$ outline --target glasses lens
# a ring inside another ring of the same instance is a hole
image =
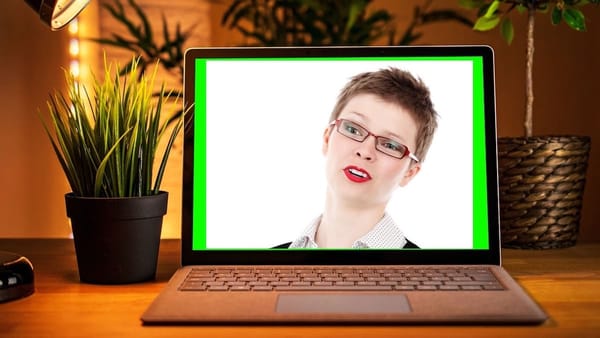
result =
[[[377,140],[376,148],[380,151],[386,154],[400,159],[404,157],[407,151],[407,147],[398,142],[388,138],[382,137],[378,137]]]
[[[401,159],[408,153],[407,147],[400,143],[386,137],[376,136],[376,149],[387,155]],[[362,143],[370,134],[368,130],[353,122],[342,119],[339,122],[337,130],[341,134],[349,138]]]
[[[339,125],[338,130],[341,134],[354,140],[362,142],[367,137],[369,133],[365,129],[358,125],[350,121],[345,120],[341,120]]]

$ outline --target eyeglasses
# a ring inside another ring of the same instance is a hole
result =
[[[367,130],[367,129],[356,123],[345,119],[337,119],[331,123],[332,127],[334,124],[338,133],[351,139],[358,142],[363,142],[370,136],[375,137],[376,143],[375,148],[379,151],[387,155],[395,158],[402,159],[407,156],[416,162],[419,162],[419,159],[409,151],[408,147],[392,139],[385,137],[376,135]]]

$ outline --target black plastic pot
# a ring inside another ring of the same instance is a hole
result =
[[[166,214],[168,197],[168,193],[161,191],[158,195],[124,198],[98,198],[78,197],[71,193],[65,195],[67,215],[71,220],[79,273],[81,282],[99,284],[119,284],[134,283],[155,279],[163,216]]]

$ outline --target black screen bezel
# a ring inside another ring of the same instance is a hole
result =
[[[494,56],[492,47],[481,45],[462,46],[397,46],[375,47],[288,47],[266,48],[241,47],[233,48],[191,48],[186,51],[184,65],[184,101],[187,108],[195,103],[195,59],[200,58],[272,58],[283,57],[287,58],[302,57],[388,57],[392,56],[413,57],[480,56],[483,61],[484,109],[487,175],[489,249],[441,249],[339,250],[288,250],[284,249],[246,250],[192,250],[192,229],[193,225],[192,200],[193,193],[194,115],[187,113],[184,132],[184,160],[182,200],[182,265],[283,265],[337,265],[360,264],[391,265],[410,265],[431,264],[435,265],[458,264],[484,264],[499,265],[501,260],[500,252],[497,157],[494,63]]]

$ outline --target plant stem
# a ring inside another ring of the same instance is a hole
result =
[[[533,103],[534,99],[533,88],[533,77],[534,43],[535,12],[535,8],[530,7],[528,11],[528,27],[527,40],[526,83],[526,110],[524,126],[526,137],[531,137],[532,133]]]

